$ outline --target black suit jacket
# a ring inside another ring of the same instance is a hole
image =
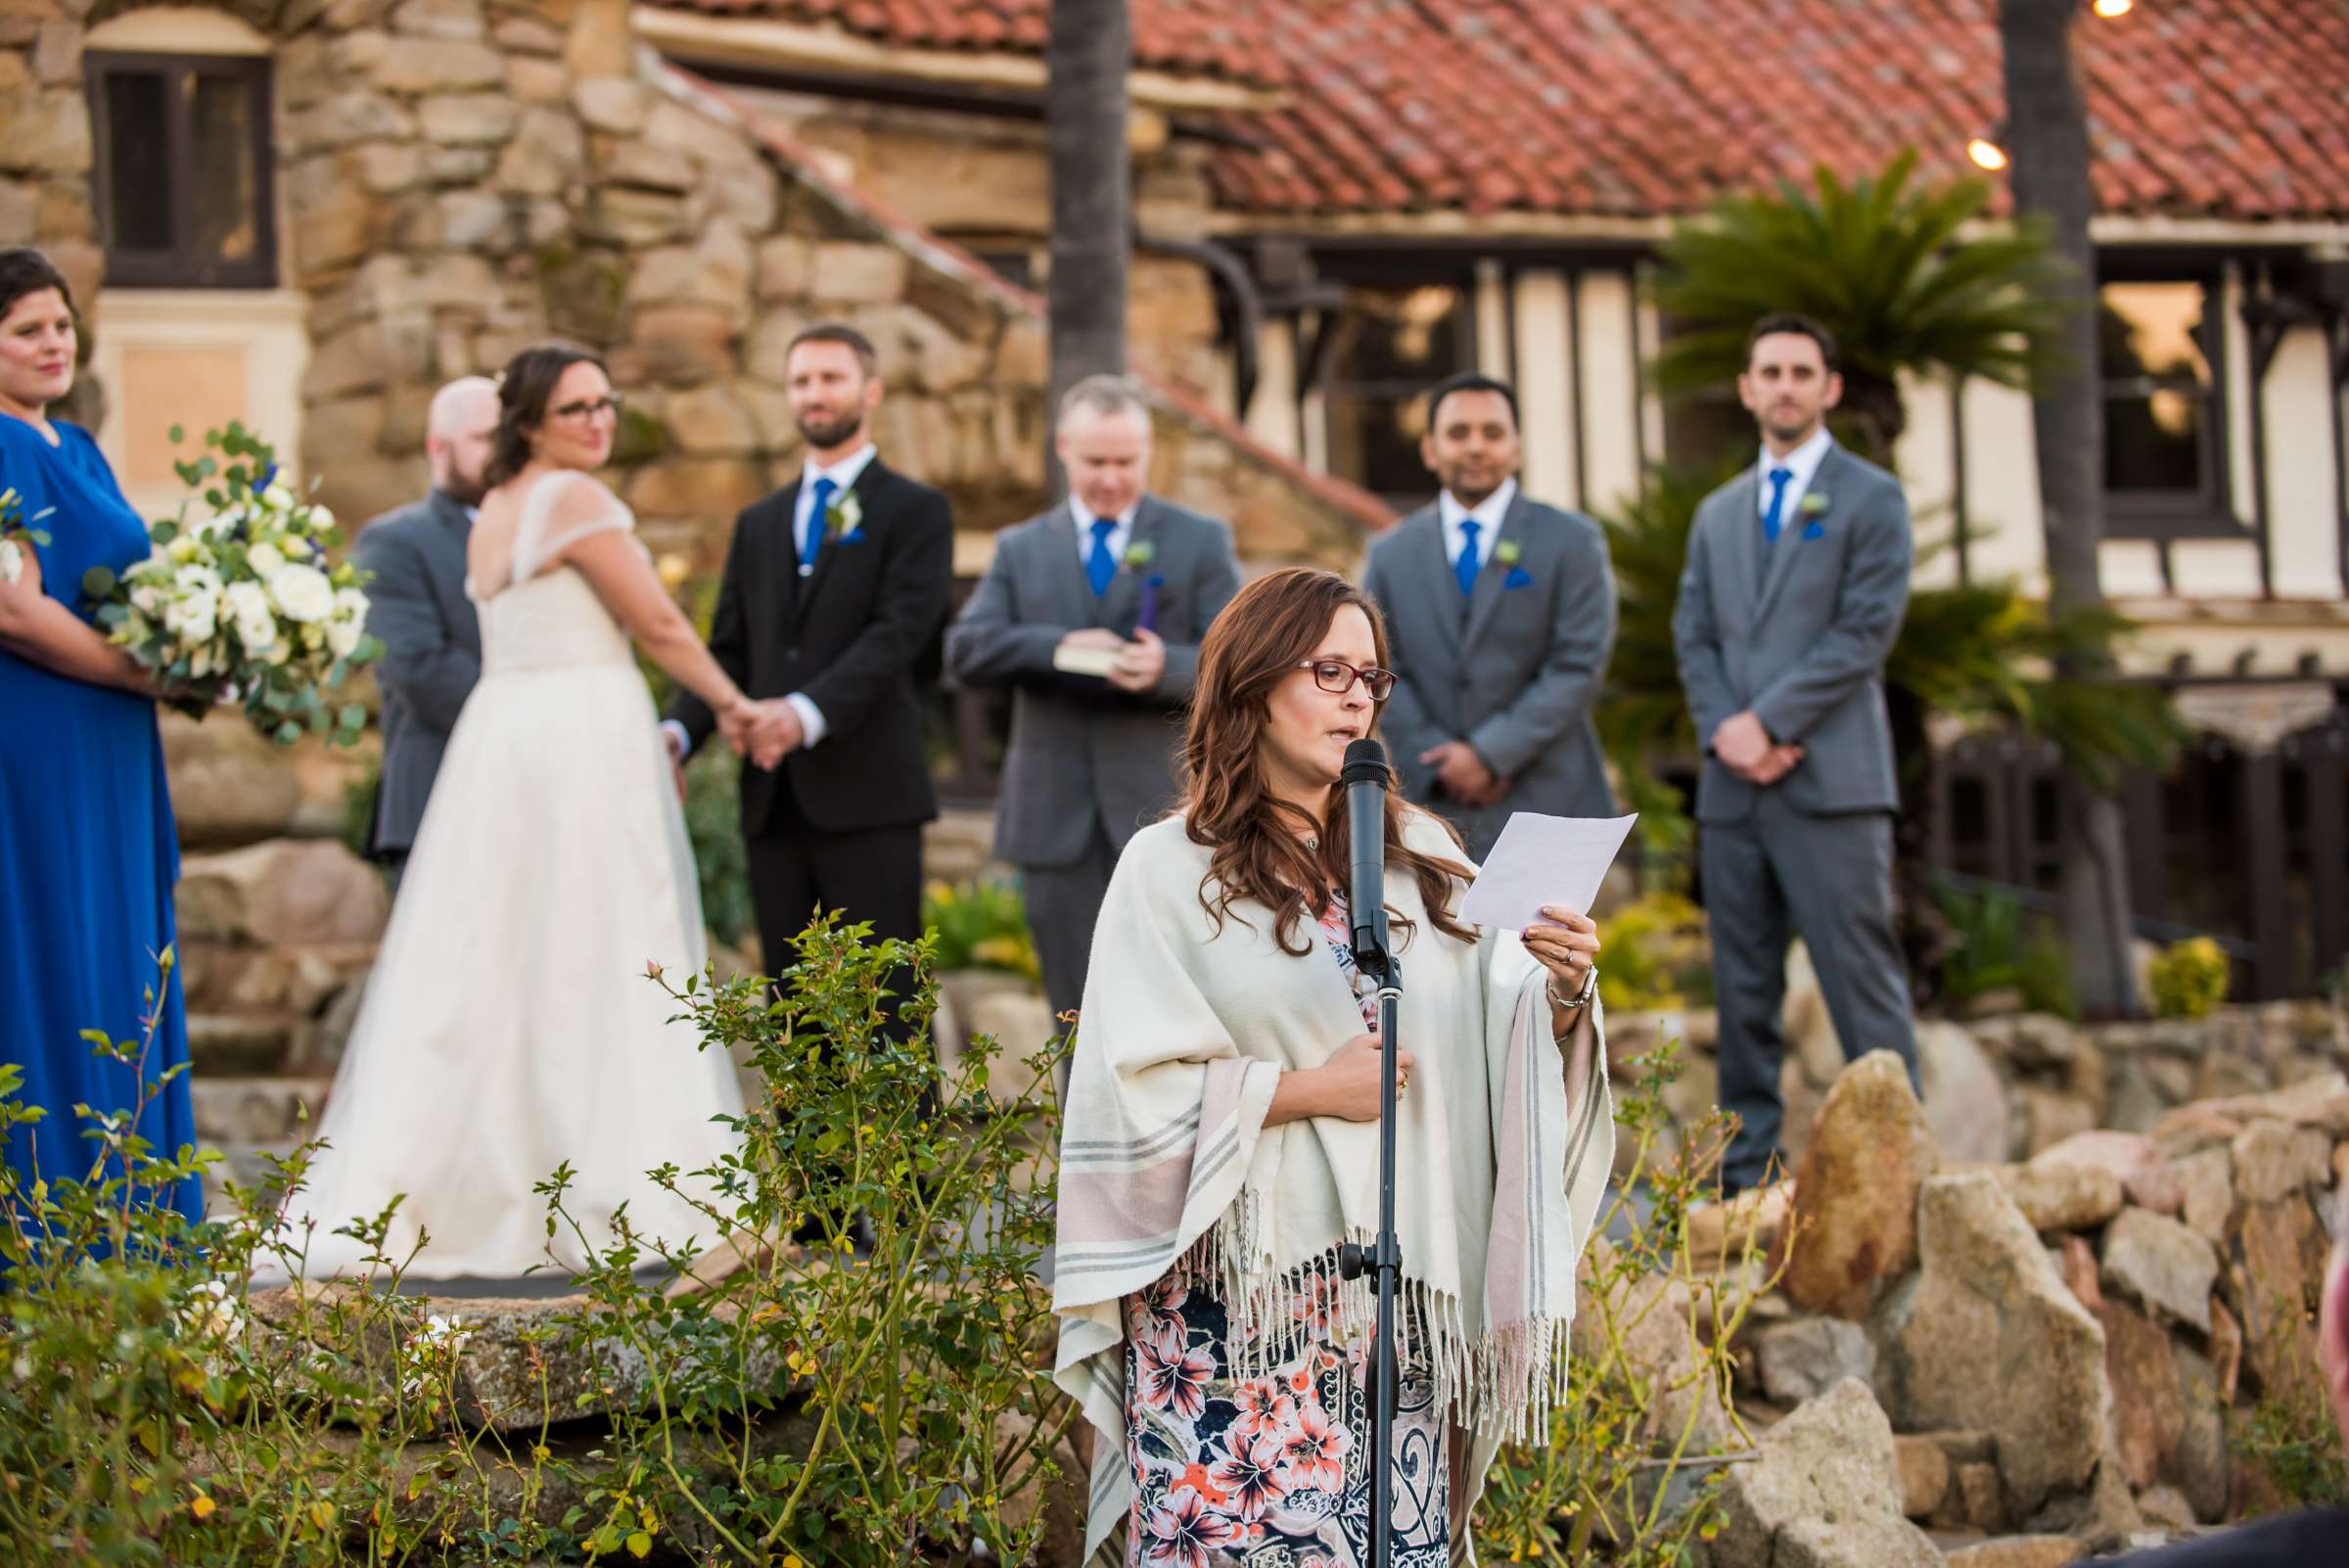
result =
[[[369,853],[379,855],[411,848],[452,728],[481,672],[482,651],[476,609],[464,590],[471,521],[462,505],[436,489],[426,499],[377,518],[361,530],[351,549],[351,561],[373,576],[364,584],[371,601],[366,629],[387,644],[376,676],[382,699],[383,756],[375,812],[369,831]]]
[[[745,836],[761,836],[789,825],[775,820],[785,790],[806,824],[829,832],[916,825],[937,816],[914,674],[916,663],[944,622],[952,580],[952,523],[943,494],[889,469],[876,456],[852,486],[863,513],[855,535],[826,542],[812,576],[801,577],[793,525],[800,485],[788,485],[746,508],[737,518],[714,612],[709,647],[721,666],[754,700],[803,693],[824,715],[826,737],[814,747],[794,750],[773,772],[744,767],[739,791]],[[689,693],[679,693],[666,715],[681,724],[696,749],[716,725],[708,706]]]

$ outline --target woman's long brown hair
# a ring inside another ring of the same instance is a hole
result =
[[[1213,861],[1198,896],[1220,930],[1235,899],[1251,899],[1275,912],[1275,938],[1285,952],[1310,953],[1312,940],[1295,938],[1301,918],[1319,918],[1319,902],[1309,907],[1306,890],[1343,889],[1350,872],[1350,834],[1343,790],[1333,783],[1318,821],[1269,792],[1260,750],[1273,689],[1301,664],[1317,654],[1338,611],[1351,604],[1369,620],[1378,666],[1387,667],[1388,651],[1382,619],[1373,600],[1345,579],[1323,570],[1293,568],[1274,572],[1246,585],[1215,619],[1201,644],[1195,694],[1183,744],[1189,783],[1183,808],[1191,841],[1213,849]],[[1466,865],[1411,850],[1402,840],[1403,803],[1391,775],[1385,809],[1386,861],[1412,874],[1433,925],[1448,936],[1473,943],[1476,931],[1451,916],[1454,888],[1472,877]],[[1415,924],[1389,908],[1400,942]],[[1298,828],[1318,836],[1318,851],[1309,852],[1296,833]]]

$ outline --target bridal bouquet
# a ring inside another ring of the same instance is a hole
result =
[[[384,646],[364,630],[369,606],[357,568],[327,556],[344,541],[329,508],[302,500],[279,478],[273,449],[233,421],[205,438],[220,454],[175,465],[191,492],[177,517],[151,526],[151,555],[120,573],[93,568],[81,585],[99,603],[98,623],[170,691],[169,705],[198,718],[221,703],[239,703],[255,726],[284,745],[314,732],[345,746],[355,742],[366,717],[363,706],[330,700],[351,670],[379,659]]]

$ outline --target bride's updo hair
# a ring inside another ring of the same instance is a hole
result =
[[[498,380],[500,415],[493,437],[491,454],[484,475],[484,487],[493,488],[516,477],[531,458],[530,437],[543,423],[551,397],[560,379],[569,368],[583,361],[609,373],[602,357],[587,349],[560,343],[530,346],[517,353],[504,368]]]

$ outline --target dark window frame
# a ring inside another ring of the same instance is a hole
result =
[[[1332,256],[1315,255],[1321,281],[1345,287],[1383,290],[1434,287],[1454,289],[1453,331],[1468,361],[1443,374],[1424,379],[1377,378],[1357,381],[1340,378],[1334,362],[1325,368],[1317,387],[1326,415],[1342,397],[1363,401],[1404,400],[1426,392],[1446,375],[1472,368],[1478,340],[1477,284],[1473,256],[1439,256],[1439,265],[1431,267],[1426,256],[1342,254]],[[1403,513],[1431,502],[1439,487],[1432,473],[1421,489],[1378,493],[1381,499]],[[1362,486],[1369,476],[1344,475],[1331,467],[1332,475]],[[1332,322],[1324,329],[1333,333],[1342,329]]]
[[[84,82],[93,135],[93,188],[107,259],[107,282],[114,287],[207,289],[274,289],[280,282],[275,203],[273,62],[266,56],[206,55],[149,52],[92,51],[84,56]],[[198,77],[244,81],[250,88],[258,111],[253,117],[251,144],[255,198],[253,254],[248,257],[230,261],[204,254],[197,249],[194,211],[181,198],[197,191],[192,83]],[[114,134],[107,94],[112,77],[161,74],[167,80],[166,186],[174,195],[168,251],[133,251],[118,247],[113,232]]]
[[[2233,417],[2227,359],[2230,344],[2224,265],[2216,259],[2168,265],[2125,264],[2100,266],[2096,280],[2098,296],[2106,285],[2189,283],[2201,286],[2205,307],[2193,336],[2212,376],[2205,405],[2208,417],[2201,423],[2203,484],[2195,493],[2106,488],[2104,492],[2105,537],[2165,543],[2183,539],[2249,539],[2255,529],[2234,513],[2231,440]],[[2096,385],[2100,405],[2111,397],[2099,369]]]

